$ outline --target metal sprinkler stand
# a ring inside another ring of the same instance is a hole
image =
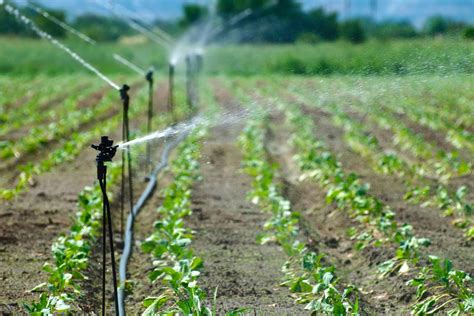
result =
[[[199,76],[202,70],[203,64],[203,56],[201,52],[195,52],[192,57],[192,90],[193,106],[193,110],[197,110],[196,109],[199,103]]]
[[[168,110],[172,115],[174,123],[178,122],[177,121],[176,118],[174,96],[174,82],[175,70],[175,66],[173,63],[169,63],[169,84],[168,105]]]
[[[186,55],[185,61],[186,65],[186,90],[187,104],[190,110],[194,110],[194,89],[193,84],[194,86],[193,63],[193,59],[191,55]]]
[[[195,54],[196,65],[195,68],[197,74],[200,74],[202,70],[203,66],[203,56],[202,52],[199,52]]]
[[[115,309],[117,316],[119,312],[118,305],[118,297],[117,286],[116,269],[113,234],[111,213],[110,209],[110,205],[107,194],[106,182],[107,168],[105,162],[111,162],[116,153],[117,147],[119,146],[113,146],[113,141],[109,140],[108,136],[102,136],[100,145],[91,145],[91,147],[99,152],[96,157],[97,169],[97,178],[99,181],[103,197],[102,232],[102,246],[103,250],[102,273],[102,315],[105,315],[106,301],[106,237],[107,231],[106,227],[108,226],[111,259],[113,280]]]
[[[133,194],[132,167],[132,162],[130,149],[126,151],[122,152],[122,164],[121,199],[121,238],[123,241],[123,231],[124,215],[125,193],[125,160],[127,160],[128,174],[129,190],[129,200],[131,213],[133,210],[133,205],[134,201]],[[124,84],[122,88],[119,90],[121,99],[123,104],[123,115],[122,136],[125,141],[130,141],[129,119],[128,115],[130,99],[128,92],[130,89],[129,85]],[[127,159],[125,157],[126,154]]]
[[[153,75],[153,71],[151,68],[147,73],[145,77],[149,84],[149,89],[148,110],[147,132],[149,134],[150,134],[152,129],[153,109],[153,84],[154,80]],[[147,174],[151,172],[151,143],[147,141],[146,154],[146,170]]]

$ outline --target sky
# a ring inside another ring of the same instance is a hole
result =
[[[404,19],[409,20],[416,25],[420,26],[426,18],[435,15],[444,15],[455,19],[474,23],[474,0],[299,0],[305,9],[310,9],[316,7],[322,6],[328,10],[339,12],[341,17],[367,16],[369,15],[379,19]],[[177,18],[181,13],[181,8],[183,3],[196,2],[204,4],[212,2],[209,0],[115,0],[114,3],[118,3],[137,13],[139,15],[151,20],[155,18],[170,19]],[[86,12],[94,12],[105,13],[94,1],[102,2],[111,0],[38,0],[43,4],[50,7],[66,9],[73,14],[80,14]],[[17,0],[19,4],[26,0]],[[375,11],[372,3],[376,3]]]

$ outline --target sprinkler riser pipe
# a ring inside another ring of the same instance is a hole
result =
[[[130,209],[132,212],[134,199],[133,196],[133,183],[132,176],[133,178],[131,153],[128,149],[128,151],[122,153],[122,172],[121,195],[121,236],[123,240],[123,231],[125,196],[125,160],[127,160],[128,173]],[[130,100],[129,92],[130,88],[128,85],[124,84],[120,91],[120,96],[122,100],[123,106],[123,137],[127,142],[130,140],[129,119],[128,115]],[[124,159],[126,155],[127,159]]]
[[[193,93],[194,95],[193,89],[194,91],[193,82],[193,76],[194,78],[193,69],[193,57],[189,55],[187,55],[185,59],[186,67],[186,91],[187,103],[188,107],[192,110],[194,107],[194,98]]]
[[[145,78],[148,82],[149,86],[149,94],[147,120],[148,118],[147,125],[147,133],[150,134],[152,129],[153,111],[153,87],[154,81],[153,74],[153,70],[151,70],[146,74]],[[151,145],[148,141],[146,149],[146,171],[148,172],[151,165]]]
[[[175,111],[174,89],[174,87],[175,79],[174,81],[175,73],[175,65],[171,62],[169,65],[169,92],[168,99],[169,97],[168,104],[168,110],[172,115],[174,121],[176,122]]]

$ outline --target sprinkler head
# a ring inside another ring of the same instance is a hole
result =
[[[119,90],[122,101],[125,101],[129,99],[128,90],[129,92],[130,88],[128,85],[124,84],[120,90]]]
[[[146,74],[145,78],[148,82],[152,82],[153,80],[153,69],[150,69]]]
[[[98,145],[91,145],[91,147],[99,152],[97,155],[96,160],[98,164],[112,161],[112,158],[115,156],[118,145],[113,146],[113,140],[111,140],[106,136],[102,136],[101,139],[101,143]]]

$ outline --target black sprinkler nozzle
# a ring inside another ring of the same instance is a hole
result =
[[[120,90],[120,94],[122,101],[127,101],[129,100],[129,96],[128,92],[130,89],[130,87],[128,85],[124,84]]]
[[[150,70],[146,73],[145,78],[146,80],[151,83],[153,82],[153,70]]]
[[[97,163],[98,162],[109,162],[113,160],[111,159],[115,156],[118,145],[113,146],[113,140],[111,140],[106,136],[102,136],[101,139],[101,143],[98,145],[91,145],[91,147],[99,152],[96,158]]]
[[[111,162],[117,151],[118,145],[113,146],[113,140],[111,140],[106,136],[102,136],[100,145],[91,145],[91,147],[99,152],[96,157],[97,167],[97,178],[100,180],[104,179],[106,174],[106,170],[105,162]]]

